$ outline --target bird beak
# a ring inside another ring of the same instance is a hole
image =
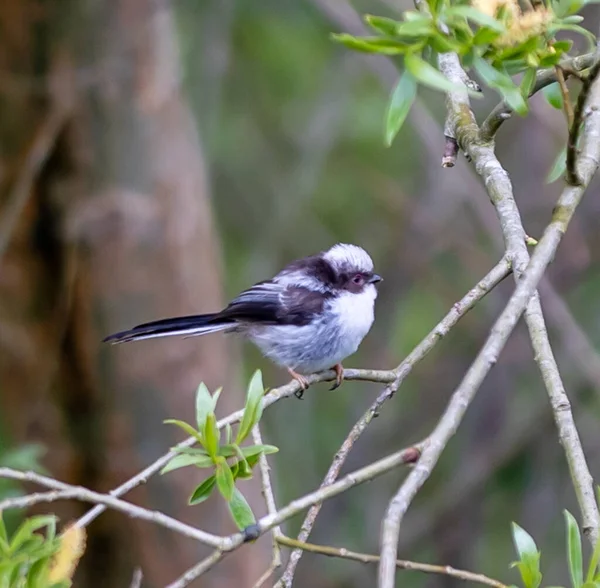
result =
[[[369,283],[376,283],[384,280],[383,279],[383,278],[377,274],[373,274],[369,280]]]

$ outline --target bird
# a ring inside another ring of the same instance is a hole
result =
[[[242,292],[222,310],[215,313],[169,318],[141,324],[130,329],[109,335],[102,341],[114,344],[175,335],[190,337],[223,331],[227,333],[240,333],[256,345],[265,357],[285,369],[300,384],[299,397],[308,387],[307,375],[330,369],[335,370],[336,376],[332,389],[339,387],[343,380],[343,360],[355,353],[374,322],[374,309],[377,292],[376,284],[383,280],[374,270],[374,264],[368,253],[357,245],[338,243],[325,251],[291,262],[271,279],[259,282]]]

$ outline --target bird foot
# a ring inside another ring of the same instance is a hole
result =
[[[294,379],[300,384],[301,388],[293,394],[299,399],[301,399],[305,390],[308,389],[309,385],[307,378],[291,369],[292,368],[287,368],[287,370],[292,377]]]
[[[342,383],[344,379],[344,374],[343,367],[341,363],[339,363],[332,367],[332,368],[336,373],[336,378],[335,382],[330,389],[330,391],[337,389]]]

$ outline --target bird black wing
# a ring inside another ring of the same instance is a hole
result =
[[[314,316],[322,311],[328,295],[301,286],[284,284],[274,281],[264,281],[243,292],[230,303],[222,312],[217,314],[216,319],[253,323],[294,325],[301,326],[310,323]]]
[[[175,335],[196,336],[235,328],[236,323],[274,324],[295,325],[300,326],[309,324],[315,315],[322,311],[327,295],[297,285],[287,285],[273,281],[264,281],[239,294],[222,312],[164,319],[142,324],[131,329],[113,334],[105,338],[104,342],[117,343]]]

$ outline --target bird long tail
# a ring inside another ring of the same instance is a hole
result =
[[[206,314],[164,319],[142,324],[125,331],[117,332],[106,337],[103,341],[115,344],[132,341],[161,337],[181,335],[186,336],[197,336],[220,331],[233,327],[233,322],[227,321],[219,320],[217,314]]]

